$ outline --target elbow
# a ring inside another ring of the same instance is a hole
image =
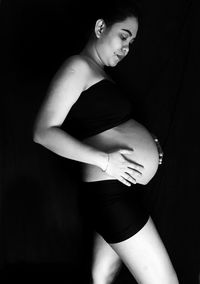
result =
[[[40,144],[42,144],[42,138],[43,134],[42,136],[43,131],[42,130],[34,129],[33,133],[33,137],[32,137],[34,142]]]
[[[49,142],[52,130],[52,127],[41,127],[43,128],[38,127],[40,128],[35,128],[35,130],[33,132],[33,140],[34,142],[39,144],[44,145]]]
[[[33,142],[41,144],[40,143],[39,141],[40,141],[38,137],[39,136],[34,135],[33,138]]]
[[[34,130],[33,137],[33,142],[38,143],[40,144],[41,142],[40,143],[40,138],[39,134],[35,131]]]

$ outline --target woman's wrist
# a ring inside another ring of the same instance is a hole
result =
[[[105,166],[102,170],[104,172],[106,172],[108,168],[109,161],[109,157],[110,159],[108,152],[107,155],[107,160]]]
[[[103,172],[105,172],[107,170],[109,161],[109,154],[105,152],[99,152],[98,158],[97,161],[97,166],[100,167]]]

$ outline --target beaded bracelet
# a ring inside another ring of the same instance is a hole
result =
[[[101,171],[106,172],[108,167],[110,156],[109,158],[109,154],[107,154],[107,161],[106,168],[103,170]]]
[[[161,165],[163,160],[163,156],[164,154],[161,147],[159,142],[157,138],[154,138],[154,140],[158,149],[159,157],[159,165]]]
[[[152,136],[156,144],[158,150],[159,158],[159,165],[161,165],[163,161],[163,158],[164,154],[158,139],[155,134],[151,133]]]

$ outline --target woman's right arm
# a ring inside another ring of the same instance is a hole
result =
[[[83,143],[71,136],[60,128],[71,107],[76,101],[86,86],[89,73],[89,68],[86,62],[78,57],[71,57],[65,65],[59,73],[58,73],[53,81],[46,98],[43,103],[36,119],[34,127],[33,138],[34,142],[38,143],[57,154],[63,157],[74,160],[94,165],[104,169],[107,163],[107,154]]]

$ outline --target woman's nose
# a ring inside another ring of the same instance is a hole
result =
[[[128,46],[124,46],[122,49],[123,55],[126,56],[129,51],[129,47]]]

